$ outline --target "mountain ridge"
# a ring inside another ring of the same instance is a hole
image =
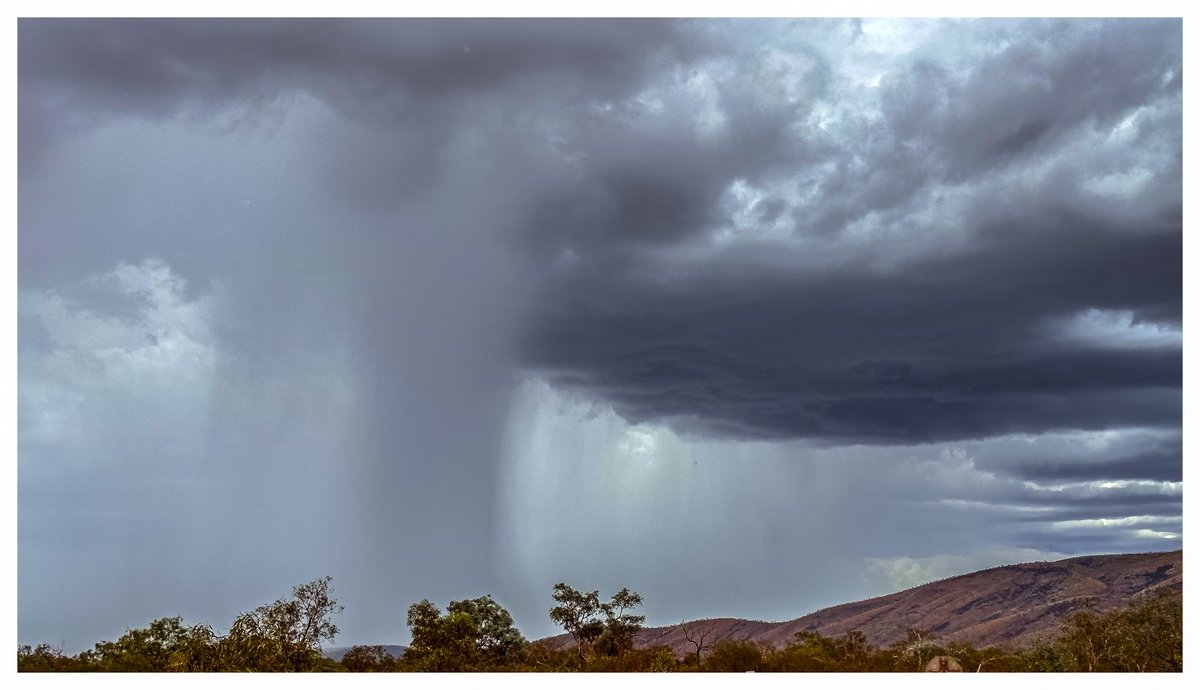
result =
[[[832,638],[857,629],[871,643],[882,647],[904,638],[908,628],[920,628],[947,642],[966,642],[978,646],[1002,645],[1026,646],[1040,637],[1053,637],[1070,614],[1088,607],[1100,613],[1122,607],[1157,588],[1182,588],[1182,550],[1165,552],[1087,555],[1052,561],[1036,561],[998,566],[945,578],[884,595],[823,608],[794,619],[776,622],[729,618],[698,619],[674,625],[645,628],[636,635],[635,644],[640,647],[666,645],[680,655],[695,651],[695,645],[686,641],[681,625],[712,630],[704,644],[733,640],[749,640],[783,647],[799,632],[815,632]],[[546,637],[543,641],[562,648],[574,646],[569,634]]]

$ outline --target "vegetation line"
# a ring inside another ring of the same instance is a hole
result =
[[[449,603],[445,613],[427,599],[409,606],[407,618],[413,641],[398,659],[381,646],[354,646],[338,661],[323,654],[323,642],[332,642],[339,630],[331,618],[344,609],[333,597],[330,576],[293,588],[292,596],[238,615],[223,637],[207,625],[185,626],[181,617],[162,618],[72,657],[47,644],[18,646],[17,667],[22,672],[461,672],[465,671],[552,672],[659,672],[682,671],[729,672],[895,672],[933,670],[962,670],[982,672],[1059,672],[1182,671],[1182,591],[1160,589],[1122,609],[1100,614],[1086,607],[1065,620],[1059,635],[1022,648],[984,647],[938,639],[925,630],[909,629],[904,639],[882,648],[873,645],[856,629],[834,638],[800,631],[783,647],[746,640],[714,640],[715,626],[706,622],[680,623],[678,627],[693,650],[677,653],[668,646],[637,647],[634,642],[645,618],[632,612],[643,604],[642,595],[624,588],[603,602],[598,591],[581,592],[563,583],[555,584],[550,618],[572,637],[568,649],[553,641],[528,642],[516,628],[509,612],[489,595]]]

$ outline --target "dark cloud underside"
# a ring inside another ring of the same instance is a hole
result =
[[[1060,429],[1097,429],[1126,426],[1178,426],[1180,418],[1181,351],[1172,346],[1114,349],[1101,342],[1078,342],[1054,337],[1057,322],[1091,310],[1126,310],[1179,324],[1181,288],[1181,235],[1170,232],[1141,233],[1110,230],[1101,219],[1077,218],[1072,228],[1011,228],[1004,243],[968,255],[928,261],[901,272],[841,271],[817,275],[721,275],[719,266],[684,285],[656,286],[652,275],[617,287],[606,281],[570,287],[561,308],[544,313],[529,347],[534,362],[555,372],[557,382],[600,390],[631,420],[698,421],[700,428],[749,437],[803,437],[876,443],[933,441]]]

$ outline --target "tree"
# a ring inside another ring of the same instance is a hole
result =
[[[1071,616],[1064,624],[1063,631],[1055,646],[1069,668],[1081,671],[1182,671],[1182,595],[1179,591],[1161,590],[1140,598],[1125,608],[1101,614],[1089,607]]]
[[[870,662],[875,650],[862,632],[856,629],[851,629],[841,636],[833,640],[834,658],[842,671],[852,671],[861,672],[870,670]]]
[[[589,673],[594,672],[612,672],[623,673],[646,672],[672,672],[678,670],[678,661],[670,647],[662,646],[633,649],[616,656],[597,655],[589,660],[586,669]]]
[[[474,599],[451,602],[447,608],[449,614],[466,614],[473,620],[476,630],[475,644],[484,662],[498,666],[516,659],[527,644],[526,640],[515,626],[511,614],[488,594]]]
[[[500,667],[518,661],[527,642],[515,627],[511,615],[489,595],[474,599],[450,602],[445,616],[431,601],[423,600],[409,607],[407,621],[412,633],[412,642],[403,659],[420,671],[464,671]]]
[[[58,672],[82,670],[86,665],[78,660],[65,654],[63,650],[45,643],[33,647],[26,645],[18,646],[17,663],[17,672]]]
[[[1123,670],[1181,672],[1183,668],[1183,615],[1181,590],[1157,590],[1122,611],[1111,614],[1117,619],[1118,637],[1116,656]]]
[[[479,631],[470,616],[464,613],[442,615],[440,610],[427,599],[409,606],[407,622],[412,634],[412,642],[402,658],[417,670],[437,672],[472,670],[479,660],[474,641]]]
[[[379,672],[396,670],[396,659],[381,645],[370,646],[364,645],[357,645],[350,648],[343,656],[340,663],[345,670],[352,672]]]
[[[1017,655],[1017,668],[1023,672],[1072,672],[1077,670],[1073,660],[1068,659],[1062,651],[1060,645],[1043,638],[1038,638],[1027,648],[1020,651]]]
[[[572,670],[578,662],[573,651],[560,649],[547,639],[529,643],[523,651],[521,665],[516,670],[527,672],[564,672]]]
[[[917,628],[908,628],[905,640],[899,641],[892,646],[897,654],[898,661],[902,664],[905,659],[916,658],[915,670],[922,671],[926,662],[934,656],[945,653],[945,648],[940,642],[936,641],[928,631]]]
[[[557,583],[554,588],[553,598],[559,604],[550,610],[550,618],[571,634],[576,644],[578,659],[585,663],[587,652],[597,650],[607,656],[617,656],[633,649],[634,637],[641,628],[646,617],[627,613],[643,603],[642,595],[625,588],[613,595],[609,602],[601,604],[598,591],[585,593],[577,591],[564,583]]]
[[[598,591],[582,593],[561,582],[554,586],[553,599],[559,604],[550,610],[549,615],[550,619],[565,629],[572,637],[576,643],[578,659],[583,663],[586,659],[586,653],[604,630],[604,622],[599,618],[602,612]]]
[[[877,649],[867,641],[866,635],[857,630],[851,630],[838,637],[830,638],[813,631],[801,631],[794,634],[791,642],[783,648],[764,655],[763,670],[789,672],[862,672],[889,669],[891,659],[877,655]]]
[[[764,661],[764,670],[779,672],[836,672],[842,670],[837,666],[835,645],[833,640],[812,631],[800,631],[794,633],[792,641],[782,648],[773,652]]]
[[[748,640],[726,640],[714,645],[705,666],[708,670],[718,672],[732,672],[739,673],[762,670],[763,654],[763,649],[757,644]]]
[[[279,600],[238,616],[232,624],[228,634],[218,645],[224,670],[279,671],[311,671],[321,666],[324,658],[321,652],[322,641],[332,641],[339,630],[331,619],[331,615],[342,612],[343,608],[332,596],[331,577],[327,576],[306,584],[295,587],[291,598]]]
[[[716,629],[716,624],[710,621],[706,622],[695,621],[691,623],[681,622],[678,626],[683,633],[685,639],[696,648],[696,666],[700,666],[702,652],[707,649],[711,649],[712,644],[709,638]]]
[[[639,615],[634,615],[627,612],[641,605],[643,601],[642,595],[624,588],[612,596],[609,603],[600,605],[605,617],[604,629],[596,643],[597,649],[608,656],[618,656],[632,650],[634,646],[634,637],[641,628],[646,617]]]
[[[101,641],[90,650],[81,654],[81,660],[96,670],[118,672],[136,672],[203,671],[216,670],[215,634],[208,625],[184,626],[181,617],[169,617],[152,621],[148,627],[129,630],[115,641]]]
[[[1091,672],[1105,670],[1105,664],[1114,650],[1118,636],[1111,617],[1097,615],[1092,609],[1092,605],[1089,600],[1085,605],[1085,610],[1077,612],[1070,617],[1064,627],[1065,632],[1059,640],[1059,644],[1066,653],[1067,658],[1074,660],[1078,670]]]

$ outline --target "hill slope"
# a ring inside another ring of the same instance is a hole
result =
[[[1090,601],[1098,612],[1122,607],[1138,594],[1162,587],[1182,588],[1182,551],[1161,553],[1129,554],[1076,557],[1054,562],[1038,562],[996,567],[942,580],[892,594],[824,609],[790,621],[776,623],[727,618],[696,622],[702,630],[713,626],[712,641],[735,640],[765,641],[782,647],[799,631],[813,631],[832,637],[857,629],[872,643],[883,646],[904,638],[907,628],[924,628],[942,640],[969,642],[978,646],[1009,644],[1022,647],[1039,637],[1056,635],[1063,619]],[[645,629],[638,634],[637,646],[667,645],[680,654],[695,650],[678,626]],[[550,640],[571,647],[570,636],[556,636]]]

